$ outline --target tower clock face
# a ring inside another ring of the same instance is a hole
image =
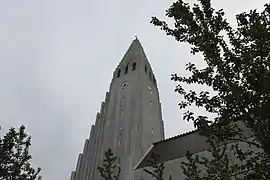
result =
[[[130,83],[128,82],[123,82],[121,85],[121,89],[124,89],[128,87]]]

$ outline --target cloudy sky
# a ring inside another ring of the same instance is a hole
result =
[[[76,163],[78,154],[82,149],[84,141],[89,135],[90,125],[94,123],[95,117],[109,87],[113,71],[134,38],[135,34],[139,37],[157,78],[160,94],[167,137],[173,136],[191,130],[193,126],[181,120],[181,113],[177,105],[180,97],[173,92],[175,84],[170,81],[170,74],[177,72],[182,75],[186,74],[184,66],[189,60],[200,62],[200,57],[194,57],[189,54],[189,47],[184,44],[179,44],[170,37],[165,36],[160,30],[149,23],[151,16],[163,17],[166,9],[172,4],[172,0],[161,1],[147,0],[119,0],[109,1],[87,0],[0,0],[0,124],[3,130],[2,134],[11,126],[17,127],[22,124],[27,125],[27,132],[32,135],[33,141],[31,150],[33,157],[33,166],[42,166],[42,175],[44,180],[67,180]],[[228,19],[234,25],[234,14],[254,8],[262,8],[266,0],[214,0],[213,3],[215,8],[224,8]]]

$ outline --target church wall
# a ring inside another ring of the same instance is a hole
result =
[[[110,89],[112,99],[108,104],[108,120],[112,122],[106,126],[105,134],[106,132],[106,138],[109,142],[111,147],[116,150],[116,154],[121,157],[123,165],[127,170],[125,171],[132,172],[132,167],[138,162],[149,147],[154,141],[161,139],[162,129],[159,104],[158,93],[153,82],[149,80],[148,75],[144,73],[145,60],[141,58],[140,54],[136,53],[130,54],[124,58],[131,58],[131,61],[125,60],[131,64],[136,61],[136,68],[135,72],[130,65],[127,74],[124,71],[127,64],[122,63],[118,68],[121,72],[120,77],[113,79]],[[150,97],[148,87],[150,83],[154,92],[151,99]],[[129,82],[129,87],[122,89],[121,85],[125,82]],[[123,179],[130,179],[129,175],[123,171]],[[156,135],[152,136],[152,127],[156,131]],[[152,107],[150,107],[150,98],[152,101]],[[111,133],[110,128],[115,131]],[[152,121],[149,120],[151,115]],[[114,77],[117,76],[114,72]]]
[[[138,73],[138,68],[133,72],[131,71],[119,78],[114,80],[112,90],[115,94],[114,95],[114,102],[118,102],[114,106],[116,112],[113,118],[115,122],[113,129],[115,134],[113,135],[112,140],[115,140],[113,147],[115,148],[117,156],[121,157],[121,162],[123,170],[121,174],[122,179],[130,179],[131,166],[136,155],[140,150],[142,146],[140,142],[142,133],[141,123],[143,115],[142,114],[142,107],[140,103],[142,99],[141,94],[141,84]],[[129,152],[128,150],[132,144],[136,144],[133,150],[132,148],[133,153]],[[129,82],[128,87],[124,88],[123,85],[124,82]],[[132,137],[135,139],[131,139],[131,131],[132,133]],[[110,107],[107,108],[110,109]]]
[[[182,162],[188,162],[185,156],[180,158],[174,159],[166,162],[164,163],[165,167],[164,178],[165,180],[169,180],[169,176],[171,175],[173,180],[175,179],[180,180],[185,180],[186,176],[185,176],[181,167],[182,166]],[[212,157],[212,153],[207,150],[196,153],[195,155],[197,155],[200,157],[204,157],[208,159],[211,159]],[[230,147],[229,149],[228,147],[228,154],[230,163],[233,164],[239,163],[239,161],[233,153],[234,152],[229,152]],[[244,151],[246,151],[250,149],[249,145],[245,143],[239,142],[239,147]],[[142,176],[145,180],[155,180],[150,175],[145,172],[144,173],[143,171]],[[254,151],[258,151],[260,150],[255,147],[251,147]],[[199,165],[200,171],[201,169],[203,174],[205,172],[202,166],[200,167]],[[237,143],[233,142],[235,143],[231,143],[227,146],[229,147]],[[137,170],[134,170],[137,172],[143,170],[141,169]],[[236,176],[241,178],[241,174],[240,174]],[[197,142],[192,142],[195,143]]]
[[[244,142],[239,142],[239,147],[245,152],[246,152],[250,150],[254,151],[255,153],[258,152],[263,152],[263,150],[254,146],[255,145],[250,146],[250,145]],[[241,163],[239,159],[232,153],[230,153],[231,163],[234,164],[239,164]],[[237,177],[240,178],[243,176],[240,174],[238,174]],[[251,142],[251,138],[253,137],[249,138]]]
[[[142,87],[142,97],[140,97],[144,100],[141,102],[142,110],[142,116],[143,118],[141,124],[142,122],[142,137],[143,135],[142,144],[143,148],[142,149],[142,153],[140,156],[142,157],[152,144],[148,142],[154,142],[162,139],[162,134],[164,134],[164,130],[162,126],[162,122],[161,111],[159,96],[157,87],[153,80],[154,78],[153,72],[149,64],[147,63],[143,63],[141,64],[140,65],[140,76]],[[140,59],[146,59],[145,54],[142,52],[140,55],[139,53]],[[145,66],[147,70],[145,72]],[[150,78],[149,74],[150,72],[151,76]],[[147,60],[144,61],[147,62]]]
[[[186,176],[184,175],[182,170],[181,168],[182,162],[186,162],[188,160],[184,157],[183,157],[168,161],[164,163],[165,167],[164,176],[164,180],[169,180],[169,176],[171,175],[173,179],[181,180],[185,180]],[[157,180],[155,179],[145,172],[142,172],[142,169],[139,169],[134,171],[139,171],[143,173],[140,173],[142,178],[145,180]],[[204,152],[197,153],[197,155],[202,156],[209,158],[212,155],[208,152],[206,151],[202,151]],[[152,169],[147,167],[147,169],[151,170]]]

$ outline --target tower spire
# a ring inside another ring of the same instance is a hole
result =
[[[124,55],[122,59],[118,65],[117,68],[118,68],[122,65],[120,64],[125,64],[125,65],[131,60],[133,59],[131,58],[134,54],[138,54],[140,53],[144,54],[144,51],[142,46],[139,40],[137,35],[135,33],[135,38],[132,42],[128,49]],[[147,64],[149,64],[149,63],[146,57],[142,58],[144,59],[139,59],[142,60],[146,61]]]
[[[102,158],[104,150],[111,148],[119,158],[121,167],[121,176],[120,180],[139,180],[141,173],[133,172],[132,168],[137,163],[152,144],[154,142],[164,139],[164,132],[161,108],[158,91],[156,87],[155,79],[153,72],[137,36],[135,38],[116,69],[110,86],[110,91],[106,95],[105,102],[102,103],[100,112],[97,115],[95,125],[92,126],[89,139],[85,141],[85,145],[83,151],[79,156],[76,172],[72,173],[71,180],[86,180],[88,179],[101,180],[101,177],[96,170]]]

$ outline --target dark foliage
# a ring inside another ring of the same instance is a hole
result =
[[[41,169],[39,168],[36,170],[32,168],[30,163],[31,157],[29,153],[29,149],[31,144],[31,137],[25,133],[25,127],[21,126],[17,132],[14,128],[10,128],[9,132],[2,138],[1,136],[0,139],[0,180],[41,180],[41,177],[39,175]]]
[[[186,66],[186,70],[192,74],[186,78],[177,74],[173,74],[171,79],[178,83],[175,91],[183,96],[184,100],[179,103],[180,109],[187,109],[184,114],[184,120],[190,121],[194,122],[195,127],[198,128],[202,135],[208,137],[213,148],[218,148],[221,142],[226,145],[222,148],[229,149],[239,159],[241,165],[229,166],[215,166],[215,162],[205,160],[201,163],[200,158],[191,158],[189,166],[186,170],[186,174],[190,174],[195,169],[195,164],[202,164],[206,169],[208,178],[217,179],[229,179],[229,177],[217,176],[225,173],[232,174],[240,172],[244,173],[243,179],[270,179],[269,171],[270,167],[270,125],[269,121],[270,117],[270,12],[270,4],[266,4],[264,9],[261,13],[254,10],[236,15],[237,24],[237,28],[233,29],[224,17],[225,13],[221,10],[215,10],[211,5],[211,0],[198,0],[198,3],[192,6],[188,3],[178,0],[172,4],[170,8],[166,11],[166,16],[170,18],[175,22],[172,28],[166,22],[153,17],[151,23],[159,27],[168,35],[174,37],[176,41],[183,42],[191,45],[191,54],[202,54],[202,60],[206,63],[206,67],[200,69],[196,67],[195,62],[189,62]],[[192,106],[196,106],[204,109],[209,113],[215,114],[215,118],[211,119],[206,116],[196,116],[188,108]],[[247,151],[243,151],[238,144],[229,147],[225,144],[230,140],[245,143],[252,147]],[[183,88],[193,84],[211,87],[211,91],[204,90],[199,92]],[[216,152],[212,151],[212,154],[217,154],[215,158],[219,158],[223,160],[227,163],[227,153],[217,150]],[[244,125],[252,131],[253,138],[246,136],[241,125]],[[198,179],[202,178],[206,176],[200,176],[198,172],[194,172]],[[254,151],[255,148],[261,148],[261,152]],[[214,170],[213,167],[220,168]]]
[[[160,162],[160,158],[159,155],[155,154],[152,154],[151,161],[148,162],[148,167],[150,167],[150,169],[146,168],[143,170],[146,172],[150,175],[157,180],[164,180],[164,178],[163,177],[165,168],[164,163]]]
[[[117,162],[118,159],[113,152],[112,149],[108,149],[105,153],[105,156],[103,161],[101,165],[101,166],[98,167],[99,172],[104,179],[107,180],[119,180],[120,174],[120,170],[121,172],[120,166]]]

